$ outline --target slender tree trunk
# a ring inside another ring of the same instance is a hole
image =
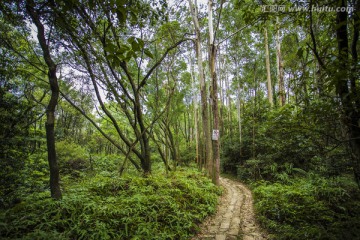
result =
[[[253,118],[252,135],[252,156],[254,160],[256,157],[256,152],[255,135],[256,135],[255,128],[256,121],[257,115],[256,117],[257,107],[257,85],[256,68],[256,63],[255,61],[254,68],[254,93],[253,110]]]
[[[136,94],[134,99],[135,101],[134,108],[135,106],[135,112],[136,118],[139,124],[139,127],[141,132],[139,132],[137,138],[139,138],[140,145],[141,149],[141,156],[140,160],[143,171],[144,176],[147,176],[151,174],[151,161],[150,148],[148,136],[144,122],[143,117],[141,106],[140,97]]]
[[[237,98],[237,117],[238,121],[239,139],[239,146],[240,158],[242,155],[242,131],[241,106],[241,90],[240,77],[238,73],[238,71],[236,71],[235,75],[235,79],[239,80],[238,81]],[[235,66],[236,69],[238,69],[238,62],[236,58],[234,58]]]
[[[356,106],[360,107],[360,101],[356,84],[356,82],[359,76],[358,60],[358,54],[357,50],[359,38],[360,24],[360,0],[355,0],[354,3],[355,10],[353,14],[353,36],[351,45],[352,65],[351,74],[350,78],[351,84],[352,97],[354,100],[356,104]]]
[[[172,160],[177,164],[178,162],[177,145],[175,141],[169,125],[169,123],[163,123],[165,124],[165,128],[167,132],[167,135],[170,146],[170,151]]]
[[[336,31],[338,46],[338,56],[339,62],[336,85],[336,91],[340,98],[342,103],[344,115],[344,122],[347,129],[351,152],[352,154],[352,165],[354,173],[355,179],[360,188],[360,130],[359,125],[360,117],[359,112],[360,106],[358,106],[355,99],[351,99],[353,93],[349,89],[349,67],[350,65],[348,53],[349,52],[347,26],[348,28],[347,17],[347,12],[342,12],[338,11],[337,14],[337,27]],[[347,7],[347,0],[339,0],[339,7]]]
[[[281,51],[280,33],[279,26],[279,19],[277,16],[276,21],[276,46],[277,52],[276,50],[277,56],[277,72],[278,78],[279,90],[280,106],[284,106],[285,105],[286,97],[284,82],[284,75],[282,58]]]
[[[46,113],[47,119],[45,125],[47,145],[48,156],[48,160],[50,172],[50,185],[51,197],[55,199],[61,199],[62,195],[59,182],[60,180],[59,172],[59,168],[57,162],[57,158],[55,144],[55,135],[54,131],[55,125],[55,111],[58,101],[59,95],[59,91],[58,80],[56,75],[57,67],[53,61],[51,56],[49,47],[45,37],[45,31],[44,26],[41,22],[40,17],[35,9],[35,4],[33,0],[29,0],[26,4],[26,8],[30,16],[38,31],[37,36],[40,45],[42,50],[44,59],[48,68],[48,77],[51,91],[51,95],[50,100],[47,107]]]
[[[189,2],[191,12],[195,30],[196,38],[196,53],[198,68],[200,85],[201,105],[201,109],[203,133],[203,139],[205,147],[205,151],[204,156],[206,166],[209,173],[211,176],[212,168],[210,165],[212,164],[212,150],[211,143],[210,124],[210,120],[208,108],[207,98],[208,94],[206,85],[205,80],[202,57],[201,42],[200,26],[198,21],[198,17],[197,6],[193,4],[192,0],[188,0]]]
[[[224,59],[224,62],[223,67],[225,70],[224,78],[225,80],[225,89],[228,106],[228,120],[227,118],[229,133],[231,140],[233,136],[232,119],[232,100],[230,94],[230,84],[229,77],[226,67],[225,69],[226,63],[226,59]],[[228,49],[226,44],[226,50]]]
[[[193,101],[194,117],[194,129],[196,149],[196,162],[199,168],[200,170],[201,168],[201,158],[199,154],[199,137],[198,118],[198,113],[197,100],[196,98],[197,94],[195,93],[193,97]],[[193,60],[190,55],[191,73],[191,81],[192,89],[196,89],[195,88],[194,67]]]
[[[227,119],[229,131],[230,138],[232,138],[233,134],[232,123],[232,100],[230,94],[230,85],[228,75],[226,74],[225,76],[227,97],[228,107],[228,114]]]
[[[239,139],[239,146],[240,158],[242,155],[242,125],[241,120],[241,96],[240,79],[238,83],[237,100],[237,113],[238,121]]]
[[[224,91],[224,84],[225,84],[223,80],[224,77],[221,71],[222,67],[224,65],[223,63],[221,67],[221,64],[224,60],[224,58],[222,57],[220,49],[217,49],[218,65],[217,63],[216,71],[218,74],[219,86],[220,88],[219,93],[220,97],[218,102],[219,106],[218,107],[220,111],[220,116],[219,121],[220,131],[225,134],[224,117],[224,109],[226,104],[225,101],[225,95],[223,89]]]
[[[204,168],[206,163],[205,156],[205,146],[203,136],[203,131],[199,131],[204,128],[202,128],[202,124],[201,117],[198,117],[198,124],[199,128],[197,135],[198,133],[199,141],[199,153],[200,159],[199,157],[200,163],[200,169],[202,169]],[[201,113],[199,108],[198,107],[197,116],[201,116]]]
[[[270,57],[268,43],[268,35],[267,30],[268,29],[264,28],[265,50],[266,63],[267,77],[267,81],[268,99],[271,106],[272,108],[273,106],[273,100],[272,85],[271,78],[270,61]]]
[[[189,107],[187,112],[186,115],[188,120],[187,135],[187,147],[190,147],[190,144],[192,140],[192,129],[191,122],[190,111],[190,107]]]
[[[209,40],[210,44],[209,55],[209,65],[210,73],[212,80],[212,88],[211,97],[213,102],[212,103],[213,116],[214,124],[213,128],[219,132],[219,121],[218,98],[218,94],[217,75],[215,67],[216,59],[216,54],[217,48],[216,50],[214,35],[212,19],[212,0],[208,0],[209,32]],[[219,179],[220,175],[220,136],[218,133],[218,138],[213,138],[213,154],[214,164],[213,169],[214,167],[212,179],[214,184],[220,185]]]

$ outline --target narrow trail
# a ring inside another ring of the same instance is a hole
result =
[[[226,178],[220,178],[221,185],[225,188],[225,192],[218,207],[216,215],[209,217],[201,226],[201,232],[192,239],[195,240],[237,240],[235,239],[244,240],[264,240],[268,239],[262,231],[255,221],[255,216],[253,208],[253,199],[250,190],[240,183]]]

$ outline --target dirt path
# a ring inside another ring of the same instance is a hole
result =
[[[235,239],[250,240],[263,240],[268,239],[264,233],[260,229],[257,223],[256,225],[253,207],[253,199],[250,190],[240,183],[226,178],[220,178],[221,184],[225,189],[225,192],[221,199],[216,214],[205,221],[201,226],[201,231],[193,240],[201,239],[202,240],[231,240]]]

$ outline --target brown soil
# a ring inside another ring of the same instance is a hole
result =
[[[199,239],[204,240],[231,240],[235,239],[250,240],[264,240],[268,238],[264,232],[260,228],[256,222],[253,207],[253,200],[251,192],[247,187],[240,183],[226,178],[220,178],[220,181],[225,190],[218,207],[216,214],[210,217],[204,222],[201,225],[201,232],[192,239],[195,240]]]

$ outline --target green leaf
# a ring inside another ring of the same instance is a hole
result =
[[[122,6],[124,6],[126,4],[126,0],[116,0],[116,3],[117,7]]]
[[[126,54],[125,61],[128,61],[132,58],[130,57],[135,57],[136,58],[137,57],[134,51],[132,50],[128,51]]]
[[[134,37],[131,37],[126,41],[131,44],[131,47],[134,52],[138,52],[142,50],[144,46],[144,41],[142,39]]]
[[[117,6],[116,12],[117,16],[118,19],[121,24],[124,24],[125,23],[127,19],[127,15],[126,10],[123,6]]]
[[[116,52],[116,48],[118,48],[111,42],[109,41],[108,40],[104,49],[110,54],[114,53]]]
[[[128,38],[127,41],[130,45],[131,44],[135,41],[135,37],[132,36]]]
[[[144,41],[140,38],[138,38],[136,39],[138,44],[139,44],[141,50],[144,46]]]
[[[145,48],[144,51],[145,54],[152,59],[154,58],[153,54],[149,51],[150,50]]]
[[[303,57],[303,49],[304,48],[300,47],[297,52],[296,55],[301,58]]]

